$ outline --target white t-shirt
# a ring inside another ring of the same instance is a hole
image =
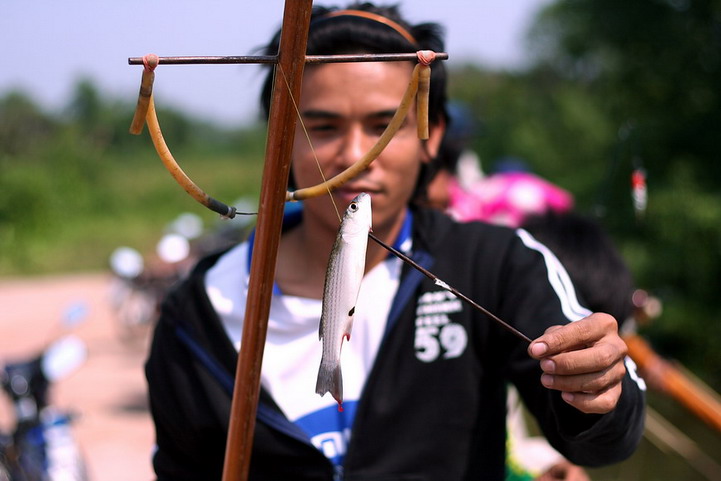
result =
[[[276,287],[272,297],[261,374],[261,384],[270,394],[289,420],[301,427],[321,451],[336,464],[342,464],[357,404],[380,345],[393,299],[398,288],[402,263],[396,257],[390,257],[364,275],[355,312],[351,340],[343,343],[341,362],[343,377],[343,412],[339,412],[336,401],[328,394],[322,397],[314,392],[323,347],[319,338],[319,324],[322,307],[322,300],[283,295]],[[249,274],[249,242],[244,242],[221,257],[207,273],[205,281],[207,294],[234,346],[240,350]],[[410,238],[401,246],[407,251],[410,247]]]

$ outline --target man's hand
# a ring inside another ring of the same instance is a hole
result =
[[[554,465],[541,475],[533,480],[536,481],[591,481],[590,478],[582,467],[573,464],[566,460],[564,460]]]
[[[530,344],[528,351],[530,356],[540,360],[540,366],[544,373],[541,377],[541,383],[547,388],[562,391],[562,398],[569,404],[586,413],[607,413],[615,408],[622,391],[621,382],[626,372],[624,361],[627,351],[626,343],[618,336],[617,322],[612,316],[601,313],[595,313],[583,319],[561,326],[553,326],[547,329],[545,333]]]

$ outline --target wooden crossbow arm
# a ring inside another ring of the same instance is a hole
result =
[[[690,375],[659,356],[645,340],[636,334],[623,336],[623,338],[627,345],[629,355],[643,372],[644,377],[663,392],[674,398],[710,426],[721,433],[721,400],[717,394],[697,380],[693,379]]]
[[[293,0],[285,2],[279,49],[278,64],[286,76],[275,75],[268,126],[268,134],[261,188],[255,246],[252,254],[246,310],[232,402],[223,476],[223,481],[245,481],[248,477],[259,392],[261,368],[278,250],[282,225],[285,195],[290,169],[290,161],[297,118],[292,98],[299,98],[313,0]]]
[[[435,60],[437,53],[429,51],[419,51],[410,57],[406,54],[390,56],[397,59],[417,58],[419,62],[414,69],[409,83],[397,110],[386,128],[376,143],[364,156],[338,175],[315,186],[286,192],[285,201],[299,201],[326,194],[354,178],[366,169],[380,154],[392,139],[403,123],[415,98],[416,101],[419,139],[427,139],[429,135],[428,104],[430,77],[430,64]],[[141,134],[144,123],[148,123],[148,129],[157,153],[168,171],[187,193],[197,201],[226,218],[234,218],[237,212],[235,208],[227,205],[209,196],[192,181],[177,163],[164,139],[155,108],[152,93],[155,67],[159,64],[159,58],[155,55],[151,54],[142,58],[144,68],[138,102],[130,131],[134,135]],[[354,56],[356,61],[368,61],[368,55]],[[339,59],[350,56],[330,56]],[[447,58],[447,54],[441,54],[440,58]],[[310,62],[305,56],[305,63],[316,63]]]

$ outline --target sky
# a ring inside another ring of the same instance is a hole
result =
[[[128,58],[154,53],[160,56],[191,55],[254,55],[282,22],[284,0],[207,0],[202,2],[185,0],[1,0],[0,8],[0,97],[12,89],[19,89],[30,95],[41,106],[52,111],[59,110],[67,103],[78,80],[82,78],[92,80],[103,94],[133,103],[137,97],[142,67],[128,65]],[[524,35],[535,13],[551,0],[393,0],[411,22],[435,21],[445,25],[450,66],[468,61],[491,67],[512,69],[522,67],[526,59]],[[176,107],[205,119],[231,125],[258,118],[257,100],[263,75],[261,68],[255,65],[234,65],[176,66],[168,65],[157,68],[154,90],[157,105]],[[322,4],[345,5],[347,0],[331,0]]]

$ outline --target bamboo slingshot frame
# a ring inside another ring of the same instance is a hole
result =
[[[258,209],[255,247],[252,254],[245,318],[235,380],[222,481],[245,481],[248,476],[259,391],[261,367],[285,201],[297,201],[324,194],[346,182],[364,170],[381,152],[401,125],[418,92],[419,136],[427,139],[427,102],[430,59],[424,53],[306,56],[306,44],[312,9],[312,0],[285,0],[279,47],[277,56],[213,57],[158,57],[153,55],[129,58],[129,65],[144,65],[138,104],[130,131],[138,135],[146,121],[158,154],[173,177],[197,201],[225,217],[232,218],[237,214],[236,209],[214,199],[197,187],[178,165],[163,139],[155,112],[152,94],[155,67],[160,64],[215,64],[248,63],[275,64],[281,73],[274,78],[268,125],[266,151]],[[408,88],[399,108],[387,128],[371,151],[343,173],[317,186],[293,192],[286,192],[290,168],[290,160],[297,119],[294,100],[300,97],[301,83],[304,65],[334,62],[406,61],[417,59],[420,63],[415,68]],[[447,53],[435,53],[435,59],[448,59]]]
[[[376,143],[364,156],[335,177],[314,186],[286,193],[285,201],[299,201],[323,195],[337,188],[355,177],[368,167],[380,154],[400,128],[415,98],[416,99],[419,138],[424,140],[429,138],[428,110],[430,75],[430,64],[437,58],[446,60],[447,54],[428,51],[420,51],[412,54],[372,54],[348,55],[306,56],[305,63],[315,64],[322,63],[418,60],[400,104],[389,124]],[[155,109],[152,92],[154,77],[154,71],[158,64],[201,64],[203,57],[161,57],[151,54],[141,58],[137,57],[128,59],[131,65],[144,64],[144,68],[138,102],[129,133],[139,135],[146,122],[157,153],[167,169],[175,179],[194,199],[224,217],[233,218],[238,213],[234,207],[228,206],[209,196],[192,181],[177,163],[164,140]],[[271,63],[268,56],[248,57],[207,57],[207,63],[221,64],[236,63],[254,63],[252,59],[259,59],[258,63]],[[281,67],[284,83],[288,81]]]

